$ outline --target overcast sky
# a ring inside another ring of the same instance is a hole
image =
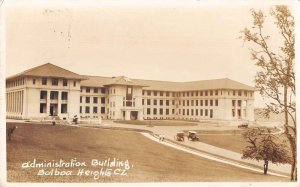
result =
[[[133,78],[175,81],[187,81],[223,78],[229,78],[249,85],[254,86],[253,79],[257,70],[249,54],[249,45],[244,44],[242,40],[238,39],[243,28],[251,25],[251,8],[264,10],[267,14],[271,6],[253,5],[249,6],[245,5],[199,6],[182,6],[168,5],[166,6],[109,6],[89,8],[85,7],[45,7],[9,8],[6,12],[6,77],[33,67],[49,62],[80,74],[106,76],[118,76],[123,75]],[[274,36],[278,35],[271,23],[264,28],[266,32]]]

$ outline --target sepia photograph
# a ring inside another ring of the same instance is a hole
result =
[[[129,183],[155,185],[192,185],[223,186],[232,183],[239,186],[267,185],[280,186],[298,186],[297,172],[296,83],[295,39],[299,1],[210,1],[118,1],[101,0],[75,1],[66,0],[58,1],[34,0],[19,2],[1,0],[1,49],[1,93],[0,97],[1,115],[1,163],[0,186],[18,186],[32,184],[43,185],[47,183],[68,185],[78,183],[83,185],[108,184],[125,185]]]

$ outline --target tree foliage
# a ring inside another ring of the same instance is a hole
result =
[[[255,77],[256,88],[257,88],[262,96],[270,99],[270,102],[266,102],[266,109],[264,112],[265,116],[269,116],[270,112],[277,114],[284,113],[284,132],[289,141],[290,147],[292,151],[292,157],[291,162],[292,166],[291,171],[291,180],[297,180],[297,173],[296,138],[296,105],[295,101],[296,97],[294,64],[295,62],[295,42],[294,27],[295,25],[294,18],[287,6],[276,6],[270,10],[270,17],[274,20],[273,22],[277,29],[280,40],[279,42],[277,37],[276,42],[281,44],[274,48],[274,40],[272,40],[271,36],[264,33],[264,26],[266,23],[266,17],[263,11],[251,10],[253,21],[252,28],[246,28],[240,32],[242,33],[240,38],[251,44],[250,52],[251,58],[259,69]]]
[[[258,161],[265,160],[271,161],[271,162],[276,164],[278,163],[287,164],[285,163],[290,163],[291,160],[287,150],[285,144],[281,143],[277,135],[272,134],[270,130],[269,130],[265,133],[262,129],[258,128],[254,128],[245,132],[243,135],[244,139],[250,144],[243,150],[243,154],[242,158],[245,159],[253,159]]]

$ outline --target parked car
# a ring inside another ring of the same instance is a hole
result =
[[[248,128],[248,123],[244,123],[239,125],[238,124],[238,128]]]
[[[193,131],[189,131],[188,134],[188,140],[195,141],[199,141],[199,137],[197,136],[197,132]]]
[[[175,136],[174,137],[175,140],[178,141],[184,141],[184,132],[177,132]]]

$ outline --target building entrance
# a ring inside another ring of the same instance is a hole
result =
[[[132,111],[131,110],[130,115],[131,120],[137,120],[138,118],[138,111]]]
[[[50,107],[50,116],[57,116],[57,104],[51,104]]]

